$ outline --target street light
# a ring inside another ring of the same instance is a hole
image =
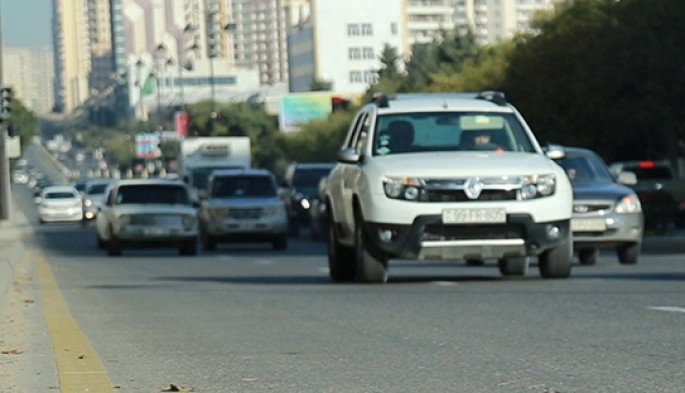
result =
[[[156,108],[156,114],[157,124],[158,128],[162,126],[163,119],[162,118],[160,90],[161,90],[161,80],[164,73],[163,69],[167,61],[165,58],[167,51],[166,47],[162,42],[155,48],[156,72],[155,78],[156,80],[156,99],[157,103]]]
[[[137,71],[137,84],[139,92],[139,96],[138,103],[141,120],[144,118],[143,95],[144,83],[142,74],[142,70],[145,64],[142,59],[138,59],[135,64]]]

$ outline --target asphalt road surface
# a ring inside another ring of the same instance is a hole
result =
[[[56,392],[73,375],[105,376],[115,392],[195,391],[200,392],[685,392],[685,259],[680,254],[644,254],[636,266],[620,266],[614,254],[604,253],[595,267],[575,266],[570,280],[541,280],[534,263],[526,279],[503,280],[493,261],[483,267],[468,267],[460,263],[392,261],[388,285],[332,284],[328,278],[324,243],[310,241],[306,236],[290,240],[287,252],[271,251],[269,244],[221,245],[217,251],[193,257],[178,257],[176,250],[124,250],[123,257],[110,257],[96,248],[94,230],[77,225],[38,225],[28,190],[18,189],[20,206],[36,229],[25,237],[29,257],[24,263],[24,279],[18,282],[11,314],[3,318],[0,349],[22,353],[0,355],[0,392]],[[66,345],[58,329],[65,324],[44,308],[60,305],[60,294],[80,331],[69,340],[86,339],[94,350]],[[66,352],[71,362],[95,362],[93,368],[71,372],[56,367]],[[47,266],[59,287],[49,287]]]

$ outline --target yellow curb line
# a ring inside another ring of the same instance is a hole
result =
[[[60,388],[61,393],[74,393],[95,392],[100,393],[115,392],[103,365],[89,341],[71,314],[57,282],[47,262],[42,254],[36,255],[39,287],[41,295],[45,322],[52,339],[58,373]]]

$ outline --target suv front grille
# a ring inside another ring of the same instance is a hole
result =
[[[421,241],[441,241],[464,240],[486,240],[515,239],[526,238],[524,226],[519,224],[504,224],[500,225],[426,225]]]
[[[257,207],[255,208],[230,208],[228,212],[228,217],[230,218],[239,220],[244,219],[257,219],[262,217],[264,208]]]
[[[477,199],[469,199],[462,190],[426,190],[427,202],[458,202],[481,201],[506,201],[517,200],[518,190],[484,190]]]

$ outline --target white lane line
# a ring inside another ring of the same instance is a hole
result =
[[[262,259],[258,259],[255,261],[257,265],[264,266],[269,266],[274,264],[274,262],[270,260]]]
[[[317,271],[319,273],[325,274],[329,274],[329,268],[327,267],[320,267],[322,268],[318,268]]]
[[[446,281],[434,281],[430,283],[433,285],[444,287],[458,286],[458,283]]]
[[[667,306],[654,306],[652,307],[648,307],[648,309],[659,311],[685,313],[685,307]]]

